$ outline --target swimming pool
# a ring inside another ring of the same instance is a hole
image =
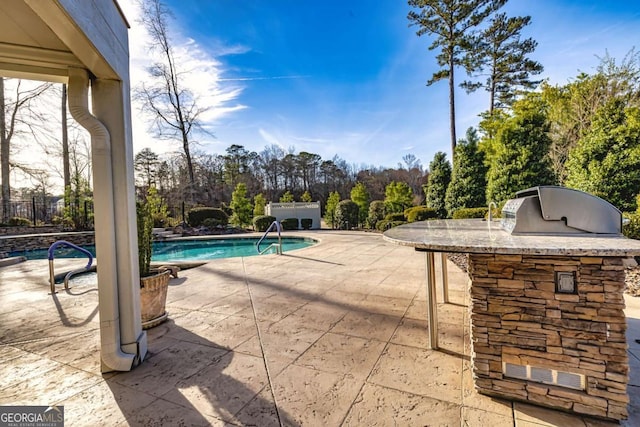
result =
[[[253,256],[258,255],[255,245],[259,238],[237,238],[211,239],[190,239],[153,242],[152,262],[180,262],[201,261],[224,258]],[[282,237],[282,251],[289,251],[304,248],[317,243],[315,239],[300,237]],[[47,249],[10,252],[9,257],[24,256],[29,260],[40,259],[47,259]],[[87,258],[83,254],[70,248],[62,247],[55,250],[55,258]],[[271,244],[279,242],[277,238],[265,238],[261,244],[262,251]],[[88,250],[95,256],[95,246],[82,246]],[[276,253],[274,249],[266,253]]]

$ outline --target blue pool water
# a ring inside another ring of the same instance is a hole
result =
[[[257,238],[226,238],[224,239],[203,239],[154,242],[152,261],[157,262],[199,261],[233,257],[242,257],[258,255],[256,247]],[[282,239],[282,245],[283,251],[289,251],[310,246],[318,242],[312,239],[306,238],[287,237]],[[24,256],[28,259],[47,259],[47,249],[11,252],[8,256]],[[82,253],[66,247],[62,247],[55,250],[54,258],[87,258]],[[261,250],[266,249],[270,244],[277,243],[277,238],[265,238],[261,244]],[[88,250],[95,256],[95,246],[82,246]],[[275,253],[275,250],[271,250],[266,253]]]

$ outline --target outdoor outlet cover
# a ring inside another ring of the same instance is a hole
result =
[[[566,294],[576,294],[577,292],[575,276],[575,272],[556,272],[556,292]]]

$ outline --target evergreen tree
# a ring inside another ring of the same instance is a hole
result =
[[[515,99],[518,88],[527,89],[534,89],[540,82],[531,80],[530,76],[540,74],[544,66],[526,56],[534,52],[538,43],[531,38],[521,40],[521,30],[531,22],[531,16],[507,18],[506,14],[500,13],[492,18],[488,27],[473,39],[471,56],[476,67],[482,70],[487,77],[485,82],[464,82],[461,86],[466,88],[469,93],[481,87],[485,88],[490,94],[489,114],[492,114],[495,108],[500,108],[512,105]]]
[[[335,213],[337,206],[340,201],[340,196],[338,192],[335,191],[330,193],[326,203],[325,212],[324,218],[326,223],[332,228],[335,228],[336,224],[335,219]]]
[[[334,220],[337,228],[343,230],[348,230],[357,227],[359,219],[359,208],[357,204],[351,200],[341,200],[337,205],[335,211],[335,218]]]
[[[369,204],[369,208],[368,215],[366,222],[367,222],[367,227],[371,229],[375,229],[377,222],[383,220],[386,214],[385,208],[384,201],[380,200],[374,200]]]
[[[309,191],[307,190],[302,194],[301,199],[302,202],[312,202],[313,200],[311,195]]]
[[[466,140],[461,140],[456,148],[456,162],[453,167],[451,181],[447,189],[445,199],[445,207],[450,218],[455,211],[461,208],[469,208],[486,206],[486,176],[488,168],[484,163],[484,153],[478,149],[478,143],[479,139],[475,128],[468,128],[466,136]]]
[[[287,203],[294,202],[294,197],[292,193],[288,190],[280,197],[279,202],[282,203]]]
[[[407,208],[413,206],[413,193],[409,185],[404,182],[391,181],[385,188],[385,197],[384,204],[387,213],[402,213]]]
[[[435,209],[438,217],[444,219],[447,215],[447,211],[445,207],[445,199],[447,188],[451,180],[451,166],[446,158],[446,154],[442,152],[437,152],[429,166],[429,174],[426,195],[426,205],[430,208]]]
[[[232,194],[232,199],[229,207],[234,211],[230,219],[230,223],[242,227],[247,226],[251,224],[253,208],[249,199],[247,196],[247,188],[245,183],[238,183]]]
[[[358,213],[359,224],[363,224],[366,220],[368,213],[370,195],[365,185],[361,182],[357,182],[355,186],[352,189],[350,193],[351,200],[357,205],[359,210]]]
[[[259,216],[265,215],[265,207],[267,203],[265,198],[262,193],[258,194],[254,197],[254,202],[253,215],[254,217]]]
[[[593,120],[591,127],[579,141],[570,154],[567,164],[568,175],[566,182],[567,186],[591,193],[608,201],[623,211],[634,211],[637,207],[635,198],[640,187],[640,107],[624,107],[623,99],[613,99],[600,109]]]
[[[501,126],[497,126],[496,145],[497,151],[489,169],[487,187],[487,201],[499,202],[512,198],[517,191],[540,185],[551,185],[556,183],[549,158],[549,148],[551,141],[548,134],[549,124],[546,115],[546,110],[539,94],[531,92],[526,98],[514,103],[513,114],[505,119]]]
[[[474,72],[473,63],[467,54],[471,44],[471,30],[484,21],[489,15],[503,6],[507,0],[407,0],[410,6],[417,9],[409,12],[408,18],[412,25],[420,26],[417,32],[418,36],[426,35],[435,36],[433,43],[429,46],[429,50],[439,49],[439,53],[436,58],[440,68],[427,83],[427,86],[444,79],[448,79],[449,85],[449,102],[451,143],[452,155],[455,150],[456,142],[455,117],[455,78],[454,73],[455,67],[464,66],[468,73]]]

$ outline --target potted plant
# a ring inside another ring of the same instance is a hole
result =
[[[154,216],[162,210],[162,202],[155,188],[150,187],[144,199],[136,204],[138,239],[138,246],[140,281],[141,319],[143,330],[156,326],[167,319],[166,304],[167,291],[171,270],[164,269],[161,271],[150,269],[152,251]]]

